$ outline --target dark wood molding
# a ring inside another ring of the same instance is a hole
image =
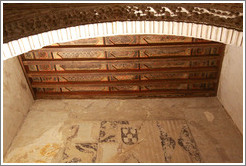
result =
[[[171,50],[169,49],[186,48],[197,48],[212,47],[216,47],[224,45],[222,43],[210,42],[205,42],[203,43],[182,43],[162,44],[164,43],[154,44],[142,45],[138,44],[124,45],[106,45],[102,46],[98,45],[68,45],[54,46],[50,46],[44,47],[38,50],[33,50],[32,52],[71,52],[90,51],[116,51],[114,50],[118,51],[120,50],[124,51],[139,50],[149,50],[164,49]]]
[[[175,84],[188,83],[186,84],[195,83],[217,83],[217,80],[215,79],[163,79],[159,80],[146,80],[134,81],[130,80],[122,81],[94,81],[74,82],[33,82],[32,85],[33,88],[51,88],[70,87],[90,87],[97,86],[95,87],[114,86],[125,86],[129,85],[133,86],[135,85],[139,86],[158,85],[171,84]]]
[[[120,75],[135,74],[146,74],[165,73],[176,73],[174,72],[184,73],[208,71],[213,71],[215,72],[219,69],[216,67],[199,67],[189,68],[191,67],[185,68],[186,67],[182,68],[168,68],[148,69],[143,69],[139,70],[137,69],[117,70],[78,70],[54,71],[31,71],[27,73],[28,77],[34,77],[53,76],[87,76],[85,75],[92,76],[92,75],[99,76]]]
[[[136,98],[157,97],[155,96],[162,97],[188,97],[215,96],[216,94],[214,90],[188,90],[190,91],[184,90],[154,90],[150,91],[119,91],[101,92],[103,91],[98,92],[94,91],[82,92],[48,92],[44,93],[40,92],[37,93],[37,99],[43,99],[47,98],[52,99],[77,99],[98,98]]]
[[[217,55],[206,55],[204,56],[185,56],[187,57],[181,56],[176,56],[172,57],[172,56],[163,57],[159,57],[139,58],[99,58],[79,58],[81,59],[76,58],[58,59],[34,59],[24,60],[23,63],[25,65],[43,65],[47,64],[52,65],[58,65],[56,64],[63,65],[76,65],[95,64],[112,64],[131,63],[137,63],[142,64],[142,63],[146,64],[151,63],[161,63],[173,61],[183,61],[202,60],[218,60],[221,58]]]

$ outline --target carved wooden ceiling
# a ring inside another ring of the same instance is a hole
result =
[[[45,99],[68,98],[134,98],[157,97],[185,97],[208,96],[216,96],[223,57],[225,45],[224,44],[192,38],[172,36],[154,35],[131,35],[127,36],[121,36],[105,37],[86,39],[65,43],[57,44],[23,54],[19,58],[24,72],[35,99],[47,98]]]

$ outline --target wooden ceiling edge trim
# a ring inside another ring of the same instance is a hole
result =
[[[63,92],[59,94],[55,93],[37,93],[37,99],[93,99],[114,98],[121,98],[125,99],[130,98],[147,98],[152,97],[156,98],[161,97],[161,96],[165,98],[175,97],[207,97],[216,96],[216,92],[213,90],[214,91],[209,91],[205,90],[207,91],[193,92],[179,92],[173,93],[163,92],[155,93],[157,92],[151,93],[138,93],[134,92],[130,94],[122,94],[114,93],[116,94],[110,93],[106,94],[108,95],[102,94],[101,95],[91,94],[91,95],[79,93],[66,93],[66,94]]]
[[[127,48],[131,48],[136,49],[140,47],[141,48],[143,47],[148,48],[160,46],[167,47],[167,48],[172,47],[170,48],[178,46],[179,47],[201,47],[208,46],[210,47],[223,45],[225,44],[217,42],[211,41],[207,41],[209,42],[175,42],[157,43],[139,44],[117,44],[105,45],[107,44],[101,45],[80,45],[76,44],[70,45],[52,45],[46,46],[40,49],[33,51],[36,51],[44,49],[59,48],[67,48],[65,49],[74,48],[123,48],[121,47]]]
[[[181,61],[200,60],[216,60],[220,59],[220,56],[216,54],[215,55],[199,56],[186,56],[168,57],[170,56],[165,57],[161,57],[141,58],[111,58],[105,59],[107,58],[95,59],[97,58],[91,59],[85,59],[81,58],[71,59],[72,58],[64,59],[29,59],[23,60],[23,64],[26,65],[45,65],[48,63],[49,65],[53,65],[57,64],[64,65],[68,64],[79,65],[88,63],[93,64],[104,64],[127,63],[144,63],[163,62],[172,60],[174,61],[183,60]]]
[[[28,78],[29,77],[44,76],[69,76],[88,75],[101,75],[99,76],[106,75],[113,75],[122,74],[126,75],[133,74],[149,74],[158,72],[163,73],[173,73],[178,72],[182,73],[193,72],[215,72],[219,69],[216,67],[187,67],[185,68],[168,68],[148,69],[140,69],[118,70],[76,70],[56,71],[31,71],[27,73]]]
[[[124,100],[129,99],[148,99],[165,98],[186,98],[203,97],[216,97],[216,94],[214,93],[202,93],[200,94],[178,94],[174,95],[170,94],[155,95],[151,95],[133,96],[103,96],[105,97],[99,96],[90,96],[92,97],[84,96],[51,96],[53,97],[47,96],[38,96],[37,99],[47,99],[51,100],[64,99],[98,99],[102,99],[100,100],[107,99],[120,99]]]
[[[56,46],[50,46],[44,47],[40,49],[36,50],[32,50],[31,52],[41,52],[45,51],[58,52],[68,52],[87,51],[95,51],[93,50],[102,51],[107,51],[118,50],[124,48],[124,50],[137,50],[135,49],[142,50],[151,49],[170,48],[185,47],[190,48],[209,47],[217,47],[225,44],[220,43],[205,43],[200,42],[202,43],[194,43],[186,44],[188,43],[180,44],[168,44],[170,45],[164,44],[159,44],[141,45],[107,45],[101,46],[91,45],[93,46],[85,45],[87,46],[81,45],[74,45]]]
[[[116,94],[117,95],[136,94],[146,94],[155,93],[153,94],[160,93],[188,93],[213,92],[216,90],[212,89],[184,89],[186,90],[180,89],[167,89],[165,90],[141,90],[143,91],[135,90],[129,90],[111,91],[81,91],[57,92],[37,92],[37,94],[42,95],[53,95],[62,94],[66,95],[75,94],[81,95],[79,94],[92,95],[112,95]]]
[[[124,86],[128,85],[132,86],[132,85],[136,86],[152,85],[157,85],[165,83],[172,83],[176,84],[183,83],[189,83],[187,84],[194,83],[215,83],[218,81],[215,79],[171,79],[163,79],[159,80],[149,80],[131,81],[94,81],[72,82],[33,82],[32,85],[33,88],[48,88],[67,87],[79,87],[84,86],[82,87],[107,86]]]

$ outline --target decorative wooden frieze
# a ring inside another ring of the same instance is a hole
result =
[[[243,30],[243,3],[209,3],[205,4],[201,3],[191,3],[187,4],[183,3],[161,3],[157,4],[153,3],[149,4],[142,3],[136,4],[101,4],[97,5],[93,4],[85,6],[82,2],[82,4],[63,4],[58,4],[59,8],[54,4],[47,5],[41,4],[26,4],[25,10],[20,9],[21,5],[22,4],[4,4],[4,23],[3,27],[4,43],[14,40],[33,35],[53,30],[70,27],[89,24],[120,21],[158,21],[179,22],[203,24],[241,31]],[[15,6],[19,5],[20,7]]]
[[[88,38],[92,38],[102,36],[145,34],[149,34],[172,35],[198,38],[220,42],[227,44],[233,44],[238,46],[242,46],[243,28],[243,3],[162,3],[138,4],[48,4],[17,4],[4,4],[4,12],[3,39],[4,43],[3,48],[4,52],[3,59],[7,59],[16,56],[34,49],[39,49],[45,46],[53,44]],[[106,44],[118,43],[112,39],[110,42],[106,40]],[[150,41],[147,37],[145,41]],[[136,40],[128,42],[137,42]],[[92,43],[96,41],[89,41]]]

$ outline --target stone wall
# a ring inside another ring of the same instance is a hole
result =
[[[6,151],[7,151],[14,137],[16,136],[17,132],[22,124],[30,106],[31,106],[33,102],[33,98],[25,78],[17,57],[16,57],[3,61],[3,154],[5,155]]]
[[[218,92],[218,97],[221,103],[227,111],[237,126],[241,133],[243,133],[243,47],[239,47],[227,45],[225,50],[225,54],[221,72],[220,82]]]

